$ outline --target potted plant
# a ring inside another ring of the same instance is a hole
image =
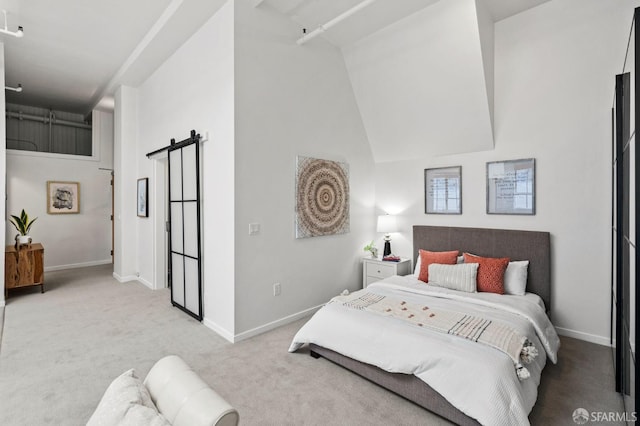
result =
[[[378,249],[375,247],[373,239],[369,244],[364,247],[364,251],[367,251],[371,253],[371,257],[373,258],[377,258],[378,253]]]
[[[20,216],[11,215],[10,221],[14,226],[19,233],[15,238],[18,245],[19,244],[29,244],[31,241],[31,237],[28,235],[31,227],[37,218],[30,220],[27,214],[23,208],[20,215]]]

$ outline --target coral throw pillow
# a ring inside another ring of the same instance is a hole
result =
[[[464,263],[477,263],[479,264],[477,272],[477,292],[488,292],[500,294],[504,294],[504,278],[505,272],[510,260],[509,258],[491,258],[472,255],[468,253],[464,253]]]
[[[458,251],[433,252],[424,250],[419,250],[419,254],[421,265],[418,279],[426,283],[428,282],[428,272],[430,264],[445,264],[454,265],[457,261]]]

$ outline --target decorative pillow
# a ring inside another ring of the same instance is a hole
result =
[[[524,295],[526,291],[527,276],[529,261],[510,261],[507,267],[504,276],[504,288],[505,294],[514,295]]]
[[[490,292],[500,294],[504,294],[504,277],[506,269],[510,259],[508,258],[492,258],[476,256],[466,253],[463,254],[466,263],[479,263],[477,274],[477,292]]]
[[[433,263],[440,264],[449,264],[451,265],[456,264],[458,253],[458,251],[433,252],[424,250],[419,250],[420,266],[419,274],[418,279],[424,282],[428,282],[428,273],[429,265]]]
[[[132,405],[125,415],[122,421],[117,426],[171,426],[167,419],[154,408],[152,408],[142,405]]]
[[[418,256],[416,260],[416,264],[414,270],[414,275],[418,276],[420,274],[421,264],[420,256]],[[457,259],[456,263],[459,264],[465,263],[464,262],[464,257],[462,256],[458,256]]]
[[[436,264],[434,263],[429,266],[429,280],[428,284],[455,290],[467,292],[476,292],[476,286],[478,263],[467,263],[451,265],[445,264]]]
[[[157,411],[152,401],[148,391],[140,379],[136,375],[134,369],[130,369],[118,377],[109,385],[96,409],[87,423],[87,426],[108,426],[120,424],[132,406],[139,405],[151,408]]]

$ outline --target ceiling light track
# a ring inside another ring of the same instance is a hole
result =
[[[22,26],[18,26],[18,30],[14,32],[13,31],[9,31],[7,21],[7,12],[6,10],[2,10],[2,12],[4,16],[4,28],[0,28],[0,33],[10,35],[19,38],[23,37],[24,33],[23,27]]]
[[[301,38],[297,40],[297,44],[301,45],[314,38],[327,30],[340,22],[364,8],[375,2],[377,0],[365,0],[352,8],[344,12],[335,18],[320,26],[311,32],[305,35]]]
[[[23,91],[23,88],[21,84],[17,84],[19,85],[16,87],[5,86],[5,90],[7,90],[14,91],[19,93]]]

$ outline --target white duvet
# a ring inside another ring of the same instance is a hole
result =
[[[431,307],[468,313],[507,323],[521,334],[528,337],[538,350],[539,356],[526,366],[532,376],[525,380],[519,380],[508,355],[493,348],[458,337],[415,326],[404,321],[346,307],[336,303],[328,304],[318,311],[296,334],[289,349],[291,353],[308,343],[313,343],[365,363],[371,364],[390,372],[413,374],[428,384],[461,411],[485,425],[529,425],[528,415],[536,401],[540,375],[548,356],[555,364],[560,341],[546,314],[541,300],[536,295],[508,296],[485,293],[465,293],[426,285],[412,275],[403,277],[394,276],[370,285],[364,291],[390,296],[401,297],[409,302],[426,303]]]

